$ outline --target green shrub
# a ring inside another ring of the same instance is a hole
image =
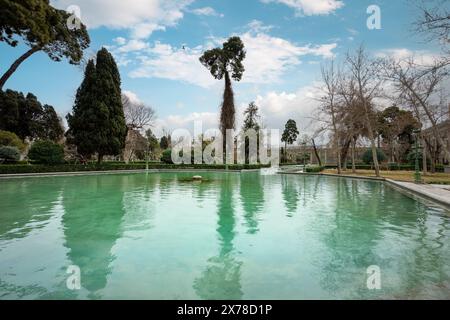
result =
[[[416,151],[412,151],[408,153],[406,157],[407,162],[412,166],[415,166],[416,155]],[[418,153],[418,158],[420,167],[422,167],[423,163],[423,153],[421,152]],[[431,164],[431,163],[430,159],[427,159],[427,165],[430,166]]]
[[[64,150],[62,146],[51,141],[38,141],[33,143],[31,147],[28,155],[29,159],[37,163],[42,164],[48,164],[52,165],[56,164],[60,164],[64,162]]]
[[[363,153],[362,159],[365,164],[373,164],[373,158],[372,151],[371,149],[367,149],[364,154]],[[381,149],[377,149],[377,154],[378,162],[380,163],[386,160],[387,158],[383,151]]]
[[[388,170],[395,171],[401,170],[400,169],[400,164],[395,162],[390,162],[392,163],[388,163]]]
[[[0,165],[0,174],[38,173],[75,172],[104,171],[137,170],[144,170],[147,166],[144,164],[129,164],[110,162],[105,162],[100,164],[94,163],[85,165],[79,164],[39,165],[36,164],[32,165],[20,165],[16,164]],[[174,169],[189,169],[197,170],[195,169],[223,170],[227,167],[224,165],[208,165],[204,164],[200,165],[180,165],[156,163],[149,164],[149,169],[171,170]],[[228,165],[229,170],[246,170],[270,167],[270,165]]]
[[[172,157],[172,150],[170,149],[166,149],[168,150],[163,151],[161,159],[161,162],[168,164],[173,164]]]
[[[15,162],[20,160],[20,152],[18,148],[17,147],[9,146],[0,146],[0,160],[2,160],[6,162]]]
[[[14,133],[7,131],[1,131],[0,129],[0,146],[8,146],[15,147],[21,152],[25,151],[26,147],[26,144],[22,142],[22,140]]]
[[[306,166],[305,171],[308,173],[318,173],[322,172],[325,168],[326,167],[320,166]]]

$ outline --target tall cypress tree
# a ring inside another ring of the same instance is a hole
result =
[[[73,113],[67,116],[69,127],[67,135],[70,142],[77,146],[77,152],[87,158],[97,152],[99,164],[105,155],[118,155],[124,147],[127,130],[121,99],[120,76],[117,66],[112,56],[106,49],[101,49],[97,55],[97,62],[96,66],[92,60],[87,65],[83,82],[77,92]]]
[[[111,54],[104,48],[98,52],[96,69],[97,73],[96,90],[98,107],[107,117],[106,125],[100,128],[98,133],[99,137],[99,142],[97,151],[99,156],[99,163],[104,155],[115,155],[120,154],[122,150],[125,146],[125,142],[127,134],[127,128],[123,110],[121,95],[121,81],[119,72],[115,61]]]

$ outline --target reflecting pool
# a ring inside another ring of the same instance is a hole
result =
[[[379,182],[317,176],[267,175],[252,173],[201,173],[206,182],[190,182],[186,180],[197,173],[168,173],[93,175],[69,177],[47,177],[0,180],[0,299],[401,299],[450,299],[450,213],[442,208],[407,195]],[[68,266],[79,266],[81,273],[81,290],[71,290],[67,288]],[[381,290],[369,290],[367,286],[367,268],[374,265],[380,268]]]

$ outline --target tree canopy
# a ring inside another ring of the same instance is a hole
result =
[[[64,58],[67,58],[71,64],[78,64],[81,60],[83,56],[83,51],[90,46],[90,39],[85,25],[81,23],[75,28],[70,28],[68,21],[71,16],[71,14],[63,10],[59,10],[51,6],[48,0],[24,0],[20,1],[0,0],[0,41],[4,42],[11,46],[15,47],[19,43],[19,39],[22,39],[26,45],[31,49],[19,57],[4,74],[0,79],[0,90],[9,78],[15,71],[23,61],[36,52],[43,51],[54,61],[60,61]]]
[[[290,119],[291,120],[288,120],[285,126],[285,129],[282,135],[282,142],[284,142],[287,144],[292,144],[296,141],[299,134],[299,131],[298,131],[296,122],[294,120]]]
[[[70,142],[77,146],[78,153],[84,156],[89,157],[96,153],[98,154],[98,160],[100,163],[104,155],[116,155],[120,154],[124,147],[127,133],[127,128],[124,115],[121,97],[121,84],[120,75],[112,55],[104,48],[97,53],[96,65],[92,59],[87,64],[84,79],[77,92],[76,98],[72,113],[67,116],[69,126],[69,130],[67,136]]]
[[[223,44],[222,48],[215,48],[205,52],[200,59],[200,61],[205,67],[209,69],[214,78],[218,80],[222,80],[226,73],[231,73],[232,77],[235,81],[241,81],[245,69],[242,63],[246,56],[246,52],[242,40],[238,37],[231,37]]]
[[[27,138],[32,139],[42,139],[56,141],[62,138],[64,131],[60,118],[53,107],[49,105],[42,105],[34,94],[28,93],[25,97],[22,92],[17,92],[12,90],[8,90],[4,92],[0,92],[0,130],[4,130],[12,132],[16,134],[23,140]]]
[[[260,123],[259,125],[260,118],[259,113],[259,109],[255,102],[251,102],[244,112],[244,117],[243,130],[245,131],[251,129],[253,129],[258,132],[260,129]]]

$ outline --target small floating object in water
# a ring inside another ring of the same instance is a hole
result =
[[[202,181],[203,180],[202,176],[193,176],[192,179],[194,181]]]

